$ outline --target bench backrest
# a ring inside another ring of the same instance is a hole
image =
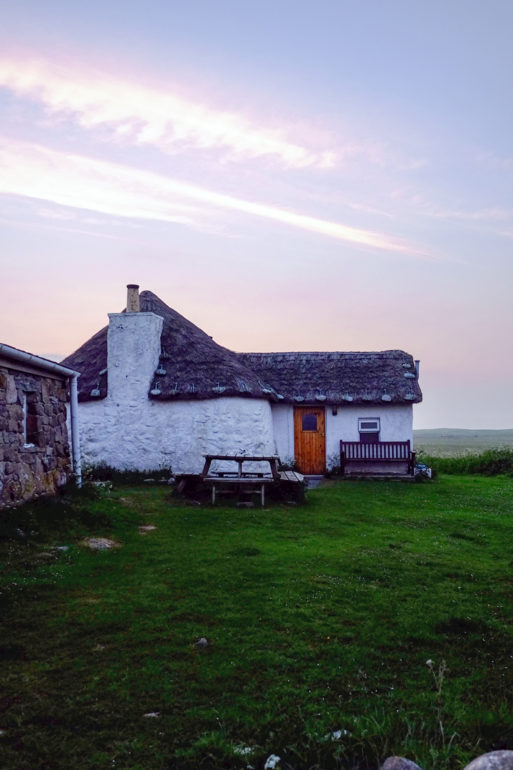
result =
[[[411,456],[410,441],[389,441],[373,443],[369,443],[340,441],[340,447],[341,457],[346,461],[350,460],[369,461],[409,461]]]

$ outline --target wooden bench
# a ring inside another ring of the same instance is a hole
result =
[[[415,459],[415,454],[411,449],[410,440],[405,441],[388,441],[372,443],[366,443],[354,441],[349,442],[345,441],[340,441],[340,451],[341,471],[343,475],[347,466],[351,463],[376,464],[407,463],[408,471],[410,475],[414,475]]]
[[[265,486],[280,480],[279,465],[279,456],[216,455],[206,454],[205,462],[201,477],[204,483],[211,485],[212,491],[212,504],[216,503],[216,494],[225,491],[242,493],[259,492],[262,507],[265,503]],[[225,469],[215,471],[211,468],[213,461],[236,463],[237,467],[234,471]],[[268,463],[269,471],[244,470],[243,465],[250,462],[255,463]]]

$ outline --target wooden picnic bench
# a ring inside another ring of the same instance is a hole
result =
[[[274,483],[280,480],[279,463],[279,456],[218,455],[206,454],[204,467],[201,476],[203,482],[212,486],[212,504],[216,503],[216,494],[225,491],[243,493],[259,492],[262,507],[265,503],[265,491],[266,485]],[[214,471],[211,466],[214,461],[236,464],[236,470],[223,469]],[[260,463],[269,465],[269,470],[264,471],[244,468],[245,463]]]
[[[415,464],[415,453],[411,451],[410,440],[405,441],[389,441],[368,443],[355,441],[340,441],[341,470],[343,474],[350,463],[376,464],[407,463],[408,473],[413,475]]]

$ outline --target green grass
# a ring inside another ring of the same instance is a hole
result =
[[[481,752],[513,745],[513,479],[508,477],[442,476],[432,483],[334,482],[309,493],[306,506],[274,505],[264,510],[189,506],[171,498],[167,486],[139,485],[71,497],[18,510],[26,535],[0,541],[2,563],[1,612],[0,766],[7,769],[192,768],[262,768],[270,752],[281,756],[281,769],[375,767],[392,752],[411,757],[426,770],[456,769]],[[93,553],[78,544],[85,533],[115,538],[122,548]],[[154,524],[157,530],[141,536],[138,524]],[[209,641],[205,649],[194,646],[201,636]]]

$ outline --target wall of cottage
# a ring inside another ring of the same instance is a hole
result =
[[[411,405],[358,406],[344,405],[337,406],[337,414],[333,415],[331,406],[325,406],[326,420],[326,459],[328,471],[340,464],[340,440],[349,441],[359,441],[358,418],[380,418],[381,424],[380,440],[385,441],[410,441],[413,448],[413,426],[412,417],[413,413]],[[283,462],[292,464],[294,460],[294,405],[276,404],[272,409],[277,450]],[[367,463],[360,468],[356,463],[351,465],[351,471],[356,472],[362,470],[366,472],[383,471],[383,466],[375,467]],[[395,464],[387,469],[403,473],[406,469],[406,465]]]
[[[194,401],[161,402],[149,399],[146,392],[138,402],[128,402],[109,396],[101,401],[79,403],[79,414],[83,468],[102,464],[121,470],[149,471],[166,468],[177,474],[200,474],[204,465],[203,454],[239,454],[243,451],[249,455],[271,455],[275,453],[272,415],[269,403],[262,399],[227,397]]]
[[[247,454],[270,455],[275,453],[272,414],[267,400],[235,397],[185,401],[161,401],[148,398],[148,392],[154,379],[160,353],[160,339],[163,319],[152,312],[109,314],[108,347],[108,393],[105,399],[79,403],[79,418],[83,467],[104,465],[121,470],[151,471],[166,468],[177,474],[199,474],[204,466],[203,454]]]
[[[66,419],[66,405],[67,393],[65,383],[61,380],[0,366],[0,508],[13,505],[41,495],[52,494],[68,480],[71,468],[70,452]],[[24,408],[28,401],[30,414],[30,428],[28,436],[30,443],[26,441],[26,416]]]

